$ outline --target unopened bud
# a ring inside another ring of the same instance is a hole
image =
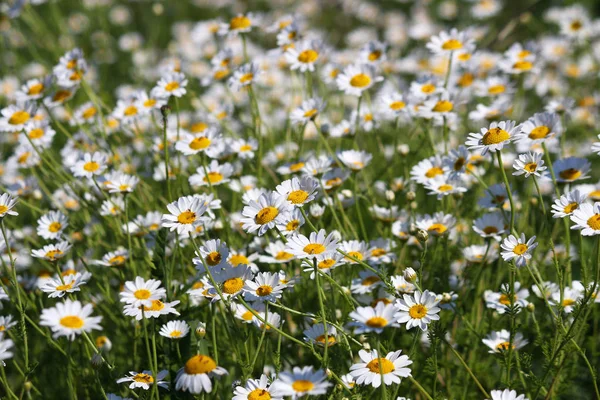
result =
[[[531,205],[536,206],[538,203],[538,199],[535,197],[531,197],[530,200]]]
[[[410,147],[406,144],[400,144],[397,146],[397,150],[400,154],[404,155],[407,155],[410,151]]]
[[[416,271],[412,268],[411,269],[410,267],[405,269],[403,275],[405,280],[409,282],[413,282],[416,281],[417,277]]]
[[[391,190],[386,190],[385,193],[385,197],[387,201],[392,202],[395,200],[395,193]]]
[[[171,112],[171,108],[167,105],[163,105],[160,109],[162,115],[165,120]]]
[[[326,370],[326,373],[328,377],[332,377],[332,372],[328,367]]]
[[[195,334],[197,338],[201,339],[205,337],[206,335],[206,324],[202,322],[199,322],[195,330]]]
[[[25,381],[24,385],[24,389],[28,392],[33,388],[33,385],[31,381]]]
[[[429,238],[429,235],[427,231],[422,229],[418,229],[416,235],[417,240],[418,240],[422,243],[427,242]]]
[[[532,303],[528,303],[528,305],[526,307],[527,311],[532,312],[536,311],[535,310],[535,305]]]
[[[341,193],[344,197],[348,198],[352,198],[353,196],[353,194],[351,190],[345,189],[341,191]]]
[[[416,197],[416,196],[415,192],[411,191],[410,191],[406,193],[406,199],[409,201],[413,201]]]
[[[326,208],[318,204],[314,203],[313,205],[312,203],[309,209],[310,215],[314,218],[320,218],[324,213],[325,209]]]

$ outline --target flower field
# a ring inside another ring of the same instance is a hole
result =
[[[600,399],[600,85],[600,7],[594,2],[484,0],[398,1],[335,0],[218,1],[6,0],[0,8],[0,399],[69,399],[397,400],[577,400]]]

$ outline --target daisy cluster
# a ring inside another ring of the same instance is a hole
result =
[[[248,7],[253,2],[197,0],[147,3],[110,0],[9,1],[0,5],[0,144],[0,398],[37,398],[294,400],[305,397],[328,399],[467,399],[514,400],[600,398],[596,371],[600,366],[596,337],[600,315],[600,134],[600,20],[583,3],[557,7],[541,1],[517,11],[505,0],[454,0],[384,3],[362,0],[265,2],[258,11]]]

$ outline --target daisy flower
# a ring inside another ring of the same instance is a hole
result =
[[[525,396],[524,394],[518,395],[516,391],[514,390],[506,389],[502,391],[500,390],[492,390],[490,393],[492,397],[492,399],[486,399],[489,400],[528,400]]]
[[[214,279],[219,286],[224,299],[237,296],[242,292],[247,282],[253,278],[252,270],[246,266],[239,266],[235,268],[226,268],[214,274]],[[209,289],[209,293],[214,295],[218,294],[216,288],[212,287]],[[213,301],[220,301],[220,296],[213,297]]]
[[[500,213],[489,213],[483,215],[475,220],[474,219],[473,230],[483,238],[492,238],[498,241],[501,239],[501,235],[505,233],[506,229],[504,219]]]
[[[516,266],[521,267],[525,266],[532,257],[531,253],[539,244],[535,242],[536,236],[532,236],[530,239],[526,240],[525,234],[522,232],[519,239],[512,234],[505,238],[501,245],[502,250],[501,255],[504,260],[508,262],[514,260]]]
[[[573,287],[565,287],[562,294],[561,293],[560,289],[552,293],[552,294],[549,300],[550,304],[557,307],[561,307],[563,311],[567,314],[569,314],[573,311],[574,307],[580,300],[584,298],[584,289],[583,285],[578,284],[579,288]],[[573,283],[577,282],[578,281],[574,281]]]
[[[554,162],[552,167],[555,173],[557,182],[568,183],[584,179],[589,178],[588,174],[591,169],[591,164],[586,158],[569,157],[568,158],[560,159]]]
[[[284,397],[290,396],[294,400],[306,396],[315,396],[325,394],[332,384],[326,381],[327,377],[325,371],[321,370],[314,371],[312,366],[306,366],[304,367],[294,367],[292,372],[282,372],[278,375],[278,379],[274,381],[271,387],[274,393],[279,396]]]
[[[418,327],[423,331],[427,331],[428,325],[432,321],[440,320],[439,314],[440,308],[436,306],[440,303],[436,295],[426,290],[422,293],[417,289],[412,295],[404,294],[403,297],[396,300],[395,305],[398,311],[393,317],[401,324],[406,323],[407,331],[413,327]]]
[[[254,83],[257,78],[261,72],[260,66],[256,63],[252,62],[253,63],[247,63],[243,65],[238,69],[234,72],[233,76],[230,77],[228,81],[229,86],[233,89],[238,91]]]
[[[9,132],[17,132],[23,130],[26,126],[26,124],[32,120],[35,114],[35,102],[26,102],[19,105],[10,105],[0,111],[0,131]]]
[[[499,122],[492,122],[489,126],[489,128],[481,128],[481,133],[470,133],[466,144],[469,150],[481,150],[481,154],[485,155],[488,151],[495,152],[501,149],[512,140],[513,136],[518,132],[519,126],[515,126],[515,121],[501,121]]]
[[[233,394],[234,396],[232,400],[283,400],[283,397],[276,395],[270,387],[271,386],[269,378],[265,375],[263,373],[259,379],[248,379],[244,386],[236,386]]]
[[[360,350],[359,355],[361,362],[354,364],[350,367],[350,374],[358,385],[370,385],[375,388],[381,386],[383,380],[384,385],[401,384],[401,378],[406,378],[411,376],[411,369],[406,367],[412,364],[412,362],[407,355],[401,355],[401,350],[390,352],[384,357],[381,357],[375,349],[370,352],[364,350]]]
[[[16,92],[15,96],[18,101],[24,102],[30,100],[36,100],[40,99],[44,96],[45,92],[52,84],[52,75],[48,75],[40,79],[36,78],[28,80],[26,83],[21,86],[20,90]]]
[[[128,389],[135,389],[140,388],[144,390],[149,390],[151,386],[155,381],[152,375],[152,371],[146,370],[140,373],[134,371],[130,371],[128,376],[126,376],[117,380],[116,383],[131,382]],[[162,371],[158,372],[156,376],[157,380],[156,384],[160,387],[168,389],[168,385],[167,381],[161,380],[166,377],[168,373],[167,369]]]
[[[276,187],[276,192],[283,197],[292,205],[297,207],[301,207],[315,199],[318,193],[317,192],[319,185],[318,181],[310,176],[305,175],[300,178],[294,177],[292,179],[286,180]]]
[[[176,390],[188,391],[189,393],[198,394],[205,392],[210,393],[212,390],[212,383],[210,378],[224,375],[228,373],[224,368],[217,366],[214,359],[207,355],[201,355],[199,354],[192,357],[185,363],[184,367],[179,370],[176,377]]]
[[[208,127],[199,134],[183,134],[179,141],[176,142],[175,147],[176,150],[187,156],[194,155],[203,152],[207,154],[211,158],[215,158],[221,150],[218,144],[222,142],[222,136],[218,129],[214,127]]]
[[[302,102],[300,106],[291,112],[290,116],[290,120],[294,123],[300,125],[306,124],[311,121],[314,121],[318,115],[320,115],[326,106],[326,102],[320,98],[312,98]]]
[[[578,209],[580,205],[584,203],[588,196],[577,189],[574,190],[566,193],[559,198],[555,200],[551,211],[553,215],[553,218],[563,218],[572,215],[574,211]]]
[[[71,244],[65,241],[62,241],[55,244],[46,245],[42,249],[36,250],[32,250],[32,256],[36,258],[42,258],[46,260],[54,262],[64,257],[71,247]]]
[[[438,212],[432,215],[426,214],[423,216],[418,218],[416,222],[416,227],[425,231],[435,236],[442,236],[449,233],[448,231],[453,228],[456,224],[456,218],[450,214],[445,214],[442,212]]]
[[[306,258],[310,259],[319,255],[333,253],[337,250],[338,244],[338,240],[333,232],[327,235],[326,230],[322,229],[317,232],[311,232],[308,238],[301,234],[296,235],[289,238],[286,247],[287,251],[299,258]]]
[[[0,197],[0,218],[4,218],[6,215],[10,215],[15,216],[20,215],[15,211],[13,209],[17,203],[18,199],[17,197],[13,197],[10,193],[3,193]]]
[[[65,335],[70,341],[74,340],[75,336],[79,335],[83,332],[89,332],[94,329],[99,330],[101,328],[99,324],[102,320],[102,316],[94,317],[91,316],[93,309],[91,304],[82,305],[79,301],[74,301],[67,299],[61,303],[57,303],[55,307],[43,309],[40,319],[40,325],[47,326],[52,330],[54,339]]]
[[[583,236],[594,236],[600,234],[600,202],[596,202],[592,205],[587,203],[582,204],[574,211],[570,217],[571,221],[575,224],[571,229],[580,230]]]
[[[254,278],[253,280],[247,280],[242,290],[243,290],[244,298],[248,301],[273,302],[282,297],[283,291],[287,286],[280,284],[279,278],[279,274],[267,272],[259,272]]]
[[[184,233],[191,234],[197,224],[201,221],[201,217],[207,209],[207,206],[200,198],[192,196],[184,196],[166,206],[170,214],[162,214],[162,226],[168,228],[172,231],[176,230],[179,235]]]
[[[65,228],[68,227],[67,217],[59,211],[50,211],[49,213],[44,215],[40,218],[38,220],[37,234],[45,239],[55,240],[60,238]]]
[[[300,228],[304,225],[306,221],[300,209],[295,207],[291,212],[286,215],[275,227],[280,231],[282,235],[287,236],[293,235],[298,233]]]
[[[168,98],[171,96],[177,97],[181,97],[187,93],[186,88],[188,81],[183,73],[179,72],[168,72],[162,76],[153,90],[154,95],[160,98]]]
[[[139,177],[121,173],[117,173],[115,177],[112,178],[110,182],[105,185],[110,193],[122,193],[124,194],[133,192],[133,191],[139,182]]]
[[[229,255],[229,249],[226,244],[219,239],[212,239],[205,242],[203,246],[200,247],[200,255],[202,259],[199,257],[193,258],[192,262],[193,262],[199,272],[205,272],[204,263],[212,269],[223,268],[227,267],[227,259]],[[197,251],[195,255],[198,255]]]
[[[355,327],[354,332],[356,334],[374,332],[380,335],[386,327],[399,327],[395,319],[395,313],[397,310],[395,306],[391,304],[384,304],[383,302],[379,302],[375,307],[357,307],[355,311],[353,311],[348,315],[353,321],[348,324],[349,327]]]
[[[8,315],[9,316],[0,316],[0,337],[5,332],[6,332],[11,328],[17,324],[17,322],[16,321],[12,321],[12,316]]]
[[[382,96],[380,102],[380,106],[384,114],[390,119],[394,119],[406,113],[406,109],[407,105],[404,97],[401,93],[397,92],[392,92]]]
[[[337,156],[340,161],[348,168],[354,171],[358,171],[364,169],[368,165],[369,165],[372,159],[372,155],[365,151],[349,150],[338,152]]]
[[[337,77],[336,82],[339,90],[343,91],[348,95],[352,95],[360,97],[365,90],[367,90],[376,83],[382,81],[383,77],[376,75],[375,67],[365,64],[356,64],[347,66]]]
[[[425,184],[429,180],[444,174],[443,163],[441,156],[436,155],[421,161],[411,169],[410,174],[411,176],[411,180],[418,182],[416,183]]]
[[[101,175],[107,167],[108,158],[105,154],[98,152],[94,152],[93,154],[87,153],[83,154],[83,159],[76,162],[71,169],[75,177],[81,177],[92,178],[95,176]]]
[[[181,302],[177,300],[172,302],[163,302],[160,300],[152,300],[151,305],[147,307],[143,305],[137,306],[133,304],[125,304],[123,311],[123,315],[134,317],[138,322],[145,318],[158,318],[163,315],[170,315],[168,314],[181,315],[173,308]]]
[[[364,270],[359,272],[359,278],[353,279],[351,286],[351,292],[357,294],[365,294],[373,292],[374,289],[383,285],[381,278],[372,272],[368,270],[364,271]]]
[[[537,177],[541,177],[540,173],[548,168],[544,165],[544,161],[542,160],[543,154],[535,152],[530,152],[527,154],[521,154],[513,163],[513,169],[515,169],[514,176],[519,176],[524,174],[527,179],[531,174]]]
[[[484,299],[486,303],[486,307],[493,309],[500,314],[505,314],[511,304],[511,302],[508,284],[502,284],[500,292],[493,292],[487,289],[484,293]],[[529,304],[527,299],[529,296],[529,291],[525,288],[521,288],[520,282],[516,281],[514,287],[513,306],[519,306],[518,311],[519,312]]]
[[[387,60],[386,53],[388,47],[386,43],[378,41],[370,41],[360,49],[360,58],[364,63],[375,64],[382,62]]]
[[[42,121],[34,120],[26,125],[25,129],[25,133],[32,143],[41,148],[49,148],[56,133],[50,125],[48,121]]]
[[[254,13],[240,14],[230,19],[229,23],[221,23],[218,30],[218,34],[221,35],[237,36],[239,34],[250,32],[257,22]]]
[[[285,197],[281,196],[275,192],[263,194],[255,201],[250,201],[248,205],[243,208],[242,213],[243,217],[241,221],[243,230],[249,233],[257,232],[259,236],[263,235],[270,229],[274,228],[277,224],[284,223],[286,216],[291,212],[292,208],[288,203]]]
[[[563,129],[561,123],[560,116],[555,113],[547,112],[542,113],[537,113],[520,125],[519,131],[515,136],[515,141],[531,141],[531,143],[541,143],[553,137],[560,135]]]
[[[5,360],[11,359],[13,357],[14,353],[10,351],[14,346],[14,342],[10,339],[4,339],[1,334],[0,337],[0,362],[2,366],[6,366]]]
[[[159,333],[162,336],[171,339],[179,339],[183,338],[187,336],[189,332],[189,325],[185,321],[175,320],[176,321],[171,321],[161,326]]]
[[[306,40],[287,48],[285,55],[286,60],[289,64],[292,71],[297,70],[303,73],[306,72],[313,72],[315,69],[315,65],[321,57],[322,46],[321,42],[314,40]]]
[[[204,186],[217,186],[229,182],[230,178],[234,171],[233,166],[229,163],[219,164],[218,160],[212,160],[210,164],[206,167],[202,166],[197,169],[196,174],[191,175],[188,180],[191,186],[199,187]]]
[[[488,353],[500,353],[506,351],[510,348],[510,332],[504,329],[500,331],[493,331],[482,340],[483,343],[491,349]],[[520,349],[525,346],[528,342],[521,333],[516,333],[512,341],[512,349],[516,350]]]
[[[446,196],[458,193],[465,193],[468,189],[464,185],[462,181],[456,177],[449,175],[443,174],[436,177],[427,181],[424,186],[429,192],[428,194],[432,195],[436,195],[438,200],[439,200]]]
[[[327,325],[327,336],[325,333],[325,328],[322,323],[318,323],[313,325],[309,328],[303,331],[304,336],[305,336],[304,340],[310,343],[315,344],[319,346],[325,346],[326,342],[328,347],[332,346],[337,343],[337,329],[331,325]]]
[[[467,32],[460,32],[456,29],[453,29],[449,32],[443,31],[438,35],[433,35],[430,39],[426,46],[433,54],[445,54],[460,50],[467,47],[471,46],[473,40],[468,36]]]
[[[231,149],[237,154],[240,159],[245,160],[254,158],[256,150],[258,149],[258,141],[252,137],[248,139],[240,139],[234,140],[231,144]]]
[[[120,301],[136,307],[141,306],[152,307],[152,300],[159,300],[166,297],[166,290],[160,287],[162,282],[154,279],[150,279],[146,281],[141,277],[137,276],[134,281],[126,281],[124,285],[124,290],[119,293]]]
[[[44,292],[49,294],[49,298],[63,297],[65,294],[80,291],[80,286],[85,285],[91,276],[91,274],[87,272],[83,273],[79,273],[79,272],[73,275],[68,275],[63,278],[56,278],[46,281],[40,289]]]

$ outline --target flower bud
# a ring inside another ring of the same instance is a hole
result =
[[[206,324],[202,322],[199,322],[195,330],[195,334],[197,338],[202,339],[206,336]]]
[[[427,231],[422,229],[418,229],[416,234],[416,238],[420,241],[418,242],[425,243],[429,239],[429,235]]]
[[[535,310],[535,305],[532,303],[528,303],[528,305],[526,307],[527,311],[532,312],[536,311]]]
[[[320,218],[324,213],[325,209],[326,208],[318,204],[314,203],[315,204],[311,204],[309,210],[311,216],[315,218]]]
[[[100,350],[106,352],[110,351],[112,348],[112,343],[108,337],[106,336],[98,336],[95,341],[96,343],[96,347]]]
[[[348,198],[352,198],[353,196],[353,194],[351,190],[345,189],[341,191],[341,193],[344,197]]]
[[[416,281],[417,277],[416,271],[413,268],[409,267],[404,270],[403,275],[406,281],[411,282],[412,282]]]
[[[395,199],[395,193],[391,190],[386,190],[385,193],[385,197],[388,202],[393,202]]]
[[[406,194],[406,199],[409,201],[413,201],[416,197],[416,195],[414,191],[408,191]]]
[[[410,151],[410,147],[406,144],[399,144],[397,147],[398,154],[399,153],[403,155],[407,155]]]

